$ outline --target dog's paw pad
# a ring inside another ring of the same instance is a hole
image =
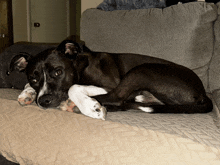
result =
[[[23,106],[32,104],[34,100],[35,99],[33,99],[29,97],[25,98],[18,98],[18,100],[19,104]]]
[[[96,114],[98,119],[100,119],[105,120],[107,115],[107,111],[106,108],[102,106],[98,103],[94,105],[94,111]]]
[[[61,110],[71,112],[79,113],[80,112],[74,103],[75,102],[72,102],[69,98],[68,100],[61,102],[60,106],[58,108]]]
[[[24,93],[20,95],[19,94],[18,100],[19,104],[23,106],[28,105],[30,105],[33,101],[34,103],[34,101],[36,97],[36,93],[34,92],[32,92],[28,93],[26,92]]]
[[[96,103],[93,108],[95,112],[100,112],[101,105],[98,103]]]

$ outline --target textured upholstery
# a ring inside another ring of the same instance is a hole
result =
[[[216,165],[220,163],[219,157],[220,145],[220,133],[213,121],[212,114],[196,114],[192,115],[176,114],[149,114],[135,111],[108,113],[107,120],[105,121],[94,119],[78,114],[51,109],[46,111],[39,109],[35,104],[25,107],[21,107],[16,100],[16,96],[21,92],[13,89],[0,89],[0,103],[1,107],[0,114],[0,153],[8,159],[14,162],[18,162],[22,165],[91,165],[103,164],[108,165],[151,165],[170,164],[205,165]]]

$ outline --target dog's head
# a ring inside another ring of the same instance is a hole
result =
[[[37,97],[36,101],[39,107],[46,108],[55,107],[59,106],[62,101],[68,99],[68,91],[70,87],[74,84],[78,82],[78,74],[76,69],[74,66],[74,62],[77,55],[81,50],[79,44],[72,41],[65,40],[55,49],[49,49],[44,51],[33,57],[21,54],[14,57],[14,59],[12,60],[10,69],[13,70],[25,71],[27,76],[28,81],[32,88],[34,88],[37,93]]]

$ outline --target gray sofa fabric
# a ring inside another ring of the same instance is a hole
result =
[[[84,12],[81,21],[81,39],[84,40],[87,46],[94,51],[102,51],[116,53],[134,53],[156,57],[168,60],[185,66],[195,71],[202,80],[207,91],[209,86],[208,79],[208,75],[209,63],[212,57],[215,37],[214,36],[213,23],[217,18],[217,6],[211,3],[195,2],[185,4],[172,6],[164,9],[155,9],[142,10],[116,11],[108,12],[95,9],[90,9]]]

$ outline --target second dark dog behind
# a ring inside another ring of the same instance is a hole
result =
[[[147,56],[135,54],[116,54],[101,52],[94,52],[90,50],[85,46],[71,40],[64,40],[55,50],[51,49],[45,51],[33,57],[29,57],[20,55],[15,57],[12,64],[12,70],[15,69],[26,72],[28,78],[29,84],[19,97],[20,104],[30,104],[35,98],[39,107],[45,108],[59,107],[60,103],[70,98],[84,115],[94,118],[105,119],[107,111],[116,111],[132,109],[137,109],[145,112],[156,113],[206,113],[212,111],[212,102],[207,96],[202,83],[198,76],[191,70],[183,66],[164,60]]]

